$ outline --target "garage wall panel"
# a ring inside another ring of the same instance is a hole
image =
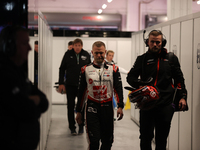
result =
[[[175,113],[172,120],[171,126],[171,130],[169,136],[169,149],[178,150],[178,138],[179,122],[179,113]],[[180,23],[175,23],[177,24],[172,24],[171,27],[171,31],[170,35],[171,35],[170,39],[171,39],[170,51],[172,51],[174,45],[175,46],[177,47],[176,51],[173,52],[180,58],[179,56],[180,46]]]
[[[54,36],[53,41],[53,42],[52,46],[53,44],[52,57],[52,82],[54,86],[56,81],[57,82],[58,82],[59,76],[59,68],[63,57],[65,53],[67,48],[66,46],[66,42],[65,38],[55,38]],[[65,94],[61,94],[56,91],[55,88],[52,87],[52,103],[55,104],[66,104],[66,96]]]
[[[188,104],[190,108],[191,106],[192,94],[192,75],[191,77],[192,71],[192,57],[193,37],[193,20],[188,20],[190,21],[185,21],[181,23],[181,46],[180,57],[181,63],[180,63],[182,71],[184,75],[186,87],[188,94]],[[179,150],[186,150],[191,149],[191,109],[189,109],[189,111],[180,113],[179,124]],[[183,144],[185,143],[189,143],[187,145]]]
[[[200,140],[199,142],[200,136],[200,118],[199,120],[200,108],[199,110],[200,106],[200,27],[200,18],[198,18],[194,20],[194,39],[193,52],[193,93],[192,91],[193,96],[193,100],[191,110],[192,108],[192,150],[199,150],[200,146]]]

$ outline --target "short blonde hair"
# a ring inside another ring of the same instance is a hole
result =
[[[113,53],[114,55],[114,51],[112,50],[108,50],[106,53],[106,57],[108,54],[109,53]]]
[[[92,48],[95,46],[98,47],[104,46],[106,48],[105,44],[101,41],[95,41],[97,42],[93,43]]]

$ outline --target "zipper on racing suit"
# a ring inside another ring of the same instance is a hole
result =
[[[99,70],[99,76],[100,86],[101,88],[101,67]],[[100,93],[100,92],[101,91],[97,92]],[[98,100],[101,101],[101,99]]]
[[[101,76],[100,72],[101,70],[99,68],[99,74],[100,86],[101,84]]]

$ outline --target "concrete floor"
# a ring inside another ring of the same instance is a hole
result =
[[[83,135],[72,136],[68,127],[67,116],[67,112],[66,105],[53,105],[52,108],[52,121],[51,125],[48,139],[47,143],[46,150],[87,150],[88,143],[87,142],[86,135],[85,131]],[[124,118],[120,121],[115,121],[114,124],[114,142],[112,148],[114,150],[139,150],[139,129],[137,125],[130,119],[130,110],[124,110]]]

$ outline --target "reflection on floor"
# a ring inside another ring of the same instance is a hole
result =
[[[68,128],[67,115],[67,106],[65,105],[53,105],[52,108],[52,121],[48,138],[46,150],[87,150],[88,143],[87,142],[86,135],[85,131],[83,135],[71,136],[70,131]],[[130,110],[124,110],[124,116],[123,120],[114,122],[114,142],[112,148],[114,150],[139,150],[139,129],[137,125],[130,119]],[[116,116],[116,111],[115,114]]]

